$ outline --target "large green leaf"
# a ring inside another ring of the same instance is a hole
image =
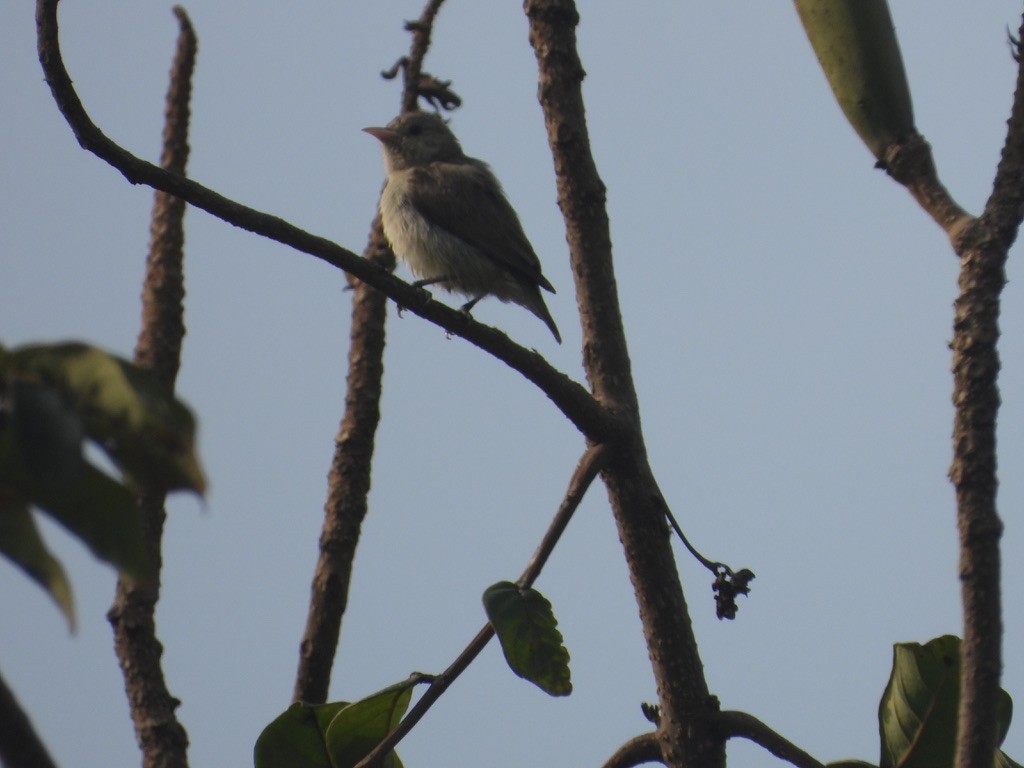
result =
[[[886,0],[794,0],[798,14],[838,103],[852,126],[877,159],[882,159],[888,146],[915,133],[911,96],[889,9]]]
[[[18,454],[24,476],[10,484],[27,488],[36,485],[58,488],[74,480],[82,469],[85,431],[81,420],[57,391],[48,385],[13,377],[8,382],[6,395],[8,412],[10,417],[10,450]]]
[[[143,536],[142,521],[135,495],[119,483],[91,465],[85,464],[77,479],[72,483],[57,490],[43,489],[33,501],[44,513],[48,514],[81,539],[97,557],[114,565],[125,575],[139,582],[150,582],[156,577],[156,563],[146,550]]]
[[[396,726],[407,709],[416,680],[410,679],[391,686],[353,703],[337,702],[322,705],[294,704],[266,727],[257,740],[254,750],[254,768],[351,768],[372,751]],[[380,764],[382,768],[402,768],[402,764],[393,750]]]
[[[127,476],[153,490],[191,489],[201,493],[206,485],[194,449],[195,424],[192,415],[168,390],[147,372],[89,345],[71,342],[53,345],[34,345],[8,351],[0,346],[0,510],[3,514],[0,551],[21,567],[53,596],[71,622],[71,591],[60,565],[46,549],[30,515],[30,506],[39,508],[84,541],[96,556],[113,564],[126,576],[142,583],[156,578],[155,561],[145,546],[142,519],[136,501],[136,492],[88,463],[83,456],[83,442],[86,437],[101,447]]]
[[[879,707],[879,722],[881,742],[881,768],[951,768],[954,764],[960,685],[960,640],[951,634],[931,640],[927,644],[907,643],[894,645],[893,669]],[[999,743],[1005,737],[1012,714],[1012,701],[1006,691],[1001,691],[999,706]]]
[[[552,696],[568,695],[572,689],[569,665],[569,654],[563,643],[550,602],[539,592],[531,588],[522,588],[511,582],[505,581],[494,584],[485,591],[483,601],[488,618],[498,637],[507,662],[514,673],[533,683]]]
[[[148,372],[94,347],[75,342],[61,344],[25,346],[7,353],[0,369],[7,379],[49,386],[63,397],[68,406],[81,420],[87,435],[109,454],[113,461],[130,475],[151,487],[168,490],[189,489],[203,493],[205,481],[194,450],[195,422],[189,410],[173,397],[172,393]]]
[[[0,492],[0,552],[21,568],[51,595],[64,615],[70,630],[75,628],[75,616],[70,584],[60,563],[48,550],[39,532],[27,503]]]
[[[111,563],[126,575],[140,582],[151,581],[155,575],[155,564],[145,551],[141,518],[134,493],[82,459],[78,417],[49,385],[8,376],[0,384],[4,396],[3,411],[8,415],[0,419],[0,495],[26,507],[32,505],[51,516],[84,542],[96,556]],[[38,570],[46,561],[30,550],[26,554]],[[17,526],[21,536],[28,535],[23,522]],[[54,574],[52,565],[45,568],[48,573]],[[60,604],[65,598],[56,596]]]
[[[415,681],[410,679],[391,686],[351,704],[340,710],[331,721],[326,730],[327,750],[332,759],[334,768],[350,768],[358,763],[376,747],[397,725],[408,708]],[[381,768],[401,768],[401,762],[393,750],[380,763]]]
[[[254,746],[254,768],[333,768],[325,746],[324,733],[329,722],[347,704],[343,702],[315,705],[296,702],[263,729]]]

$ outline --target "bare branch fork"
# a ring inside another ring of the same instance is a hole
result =
[[[1000,398],[997,381],[1000,364],[998,352],[1000,297],[1005,281],[1005,262],[1024,216],[1024,58],[1020,55],[1024,21],[1016,38],[1010,36],[1012,54],[1019,68],[1005,142],[990,196],[980,217],[975,218],[962,211],[939,181],[928,143],[918,134],[888,149],[883,165],[893,178],[905,186],[928,214],[945,230],[960,261],[959,295],[955,303],[953,348],[954,402],[953,458],[949,473],[956,490],[964,621],[956,765],[966,768],[990,767],[997,740],[997,706],[1001,668],[1001,638],[1002,634],[999,542],[1003,528],[997,512],[996,427]]]
[[[516,583],[523,588],[532,586],[593,481],[609,460],[611,451],[607,445],[599,444],[589,448],[580,459],[561,503],[539,546]],[[493,628],[489,622],[483,627],[449,667],[437,676],[422,676],[431,683],[426,691],[396,728],[369,753],[355,768],[370,768],[375,765],[398,744],[419,721],[440,697],[479,654],[495,634]]]
[[[822,763],[783,737],[754,716],[740,711],[721,711],[713,718],[714,726],[723,739],[738,737],[745,738],[763,747],[773,755],[799,768],[825,768]],[[636,736],[622,745],[604,764],[602,768],[628,768],[645,763],[663,762],[656,732]]]

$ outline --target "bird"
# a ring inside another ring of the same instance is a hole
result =
[[[384,234],[396,255],[405,261],[418,280],[413,284],[420,287],[434,284],[471,298],[461,309],[468,314],[479,301],[489,295],[524,307],[545,323],[560,344],[560,334],[539,289],[555,293],[526,234],[498,179],[484,161],[465,155],[457,138],[442,118],[432,113],[416,111],[402,114],[383,127],[368,127],[363,130],[381,141],[386,175],[379,207]]]

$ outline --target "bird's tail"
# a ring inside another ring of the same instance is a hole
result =
[[[562,339],[557,327],[545,303],[538,287],[532,285],[532,289],[525,292],[526,296],[523,305],[537,317],[545,323],[552,333],[558,343],[562,344]]]

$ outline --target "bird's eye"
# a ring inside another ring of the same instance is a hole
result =
[[[413,136],[419,136],[422,132],[422,126],[418,125],[412,125],[409,130],[409,134]]]

